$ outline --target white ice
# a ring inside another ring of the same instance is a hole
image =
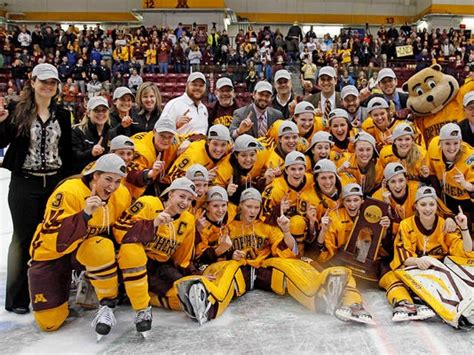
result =
[[[136,331],[133,323],[134,313],[128,306],[121,306],[116,310],[117,326],[97,344],[94,331],[90,324],[94,316],[94,311],[81,311],[78,318],[69,320],[57,332],[45,333],[38,329],[31,314],[21,316],[6,312],[4,306],[7,249],[11,235],[11,224],[6,200],[8,185],[8,175],[4,169],[0,169],[0,340],[0,354],[91,354],[180,353],[279,353],[358,354],[471,354],[474,347],[474,333],[458,331],[445,324],[438,318],[429,321],[394,324],[391,320],[391,309],[386,300],[384,292],[376,289],[363,290],[365,306],[373,315],[376,325],[368,326],[342,322],[328,315],[311,313],[288,296],[280,296],[264,291],[253,291],[234,301],[222,316],[200,327],[183,313],[157,309],[153,309],[153,327],[146,341]]]

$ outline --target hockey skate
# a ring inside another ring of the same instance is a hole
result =
[[[97,343],[101,340],[103,336],[108,335],[112,327],[112,326],[116,325],[116,320],[113,311],[115,307],[115,301],[111,300],[105,300],[102,300],[99,308],[97,312],[96,316],[92,322],[92,327],[95,327],[95,331],[97,335]]]
[[[435,312],[428,307],[424,305],[416,305],[405,300],[403,300],[398,302],[393,305],[393,314],[392,321],[397,322],[412,320],[425,320],[433,317],[436,315]]]
[[[77,292],[76,293],[76,304],[84,308],[89,309],[97,309],[99,305],[99,302],[97,298],[96,293],[94,288],[90,282],[85,276],[85,272],[82,272],[79,276],[77,281],[76,288]]]
[[[136,313],[135,322],[136,330],[146,339],[151,329],[152,321],[152,307],[150,306],[144,309],[140,310],[139,309]]]
[[[202,283],[197,280],[188,280],[181,282],[177,285],[179,299],[184,312],[191,318],[196,321],[201,325],[209,320],[209,309],[211,308],[211,304],[208,299],[207,291]]]
[[[316,299],[316,310],[325,311],[327,314],[334,315],[335,310],[340,306],[341,300],[343,294],[348,281],[348,274],[341,270],[332,270],[327,277],[324,284],[321,287]]]
[[[355,303],[347,306],[342,306],[336,309],[334,315],[339,319],[343,321],[351,321],[361,323],[374,325],[375,324],[370,313],[365,310],[362,304]]]
[[[202,283],[199,282],[192,285],[189,290],[188,297],[189,301],[191,305],[197,321],[201,325],[208,321],[208,314],[211,304],[208,299],[208,295],[206,289]]]

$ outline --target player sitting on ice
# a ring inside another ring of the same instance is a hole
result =
[[[454,217],[459,229],[454,233],[448,233],[444,231],[444,218],[437,216],[437,196],[434,188],[425,186],[418,189],[415,202],[416,214],[402,221],[395,241],[394,252],[394,259],[390,265],[399,281],[397,287],[404,290],[405,297],[391,298],[388,292],[389,302],[394,305],[394,317],[400,310],[409,315],[413,314],[416,310],[406,304],[412,302],[409,294],[409,290],[416,294],[433,309],[446,322],[456,328],[471,328],[474,323],[474,298],[472,286],[473,270],[474,253],[472,249],[472,240],[469,231],[467,218],[459,206],[459,214]],[[446,265],[438,261],[444,258]]]
[[[258,190],[250,188],[242,191],[237,218],[227,224],[228,235],[222,236],[221,240],[230,240],[232,247],[231,251],[221,255],[230,255],[228,260],[215,262],[206,268],[203,276],[189,276],[178,280],[175,284],[182,307],[189,316],[201,324],[215,318],[224,312],[233,298],[241,296],[248,291],[255,289],[271,290],[280,295],[289,294],[304,306],[313,311],[325,311],[344,320],[352,320],[364,323],[372,323],[371,316],[362,308],[360,295],[353,285],[350,270],[342,267],[329,268],[320,273],[307,263],[295,258],[297,246],[289,230],[289,219],[283,214],[277,219],[278,227],[265,224],[259,218],[263,198]]]

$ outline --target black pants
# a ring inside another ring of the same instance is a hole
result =
[[[11,179],[8,197],[8,201],[13,223],[13,233],[8,253],[7,278],[5,308],[8,310],[18,307],[28,307],[30,302],[27,272],[28,268],[27,264],[30,258],[29,253],[29,249],[32,238],[38,224],[42,221],[47,200],[54,189],[60,178],[58,174],[44,178],[27,175],[17,175],[12,174]]]

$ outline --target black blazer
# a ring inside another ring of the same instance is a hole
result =
[[[9,114],[6,120],[0,123],[0,147],[3,148],[10,145],[4,158],[2,166],[10,171],[14,174],[20,174],[28,152],[30,136],[24,135],[18,136],[18,127],[12,122],[15,108],[15,103],[8,106]],[[58,121],[61,129],[61,136],[59,140],[59,153],[62,163],[60,173],[63,177],[70,176],[72,160],[71,127],[71,117],[70,112],[52,103],[50,109],[55,111],[55,117]]]
[[[468,119],[465,119],[458,123],[461,129],[461,132],[463,141],[474,147],[474,134],[471,129]]]

